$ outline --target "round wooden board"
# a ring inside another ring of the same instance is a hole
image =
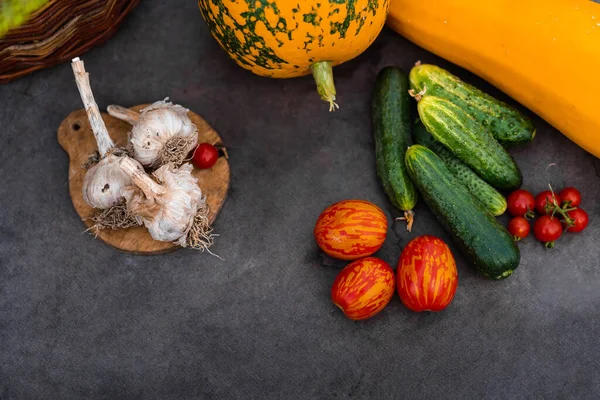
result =
[[[97,146],[84,108],[73,112],[62,122],[58,130],[58,142],[70,157],[69,174],[69,188],[74,207],[87,227],[93,225],[89,218],[95,211],[83,200],[82,185],[86,171],[82,166],[91,154],[97,151]],[[138,254],[157,254],[171,251],[180,247],[172,243],[153,240],[145,227],[133,227],[128,229],[116,230],[101,230],[97,237],[106,243],[122,251]],[[230,177],[230,169],[226,157],[219,157],[218,161],[211,169],[205,170],[194,168],[192,173],[196,177],[209,206],[210,211],[209,220],[212,225],[226,198],[229,187]],[[103,112],[102,117],[110,135],[117,147],[123,147],[127,144],[128,134],[132,126]],[[221,139],[215,130],[201,117],[189,110],[188,115],[198,129],[199,143],[206,142],[213,144],[222,144]],[[129,108],[137,112],[150,104],[144,104]]]

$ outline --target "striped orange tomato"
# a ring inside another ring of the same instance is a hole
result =
[[[346,260],[353,260],[374,254],[383,244],[387,236],[388,221],[382,210],[372,203],[361,200],[344,200],[331,205],[320,214],[314,230],[314,235],[318,245],[327,254],[335,258]]]
[[[340,308],[349,319],[356,320],[363,320],[372,317],[384,309],[391,299],[395,286],[395,279],[393,269],[384,261],[374,257],[366,257],[352,262],[343,269],[336,278],[331,290],[332,300],[336,306]]]
[[[457,288],[458,278],[454,257],[446,243],[434,236],[425,235],[412,239],[403,250],[396,270],[397,278],[397,290],[403,304],[412,311],[441,311],[449,305],[453,298]]]

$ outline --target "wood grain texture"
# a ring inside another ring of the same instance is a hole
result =
[[[62,148],[68,153],[70,160],[68,177],[70,194],[75,209],[87,227],[91,227],[92,221],[88,218],[94,213],[94,209],[83,200],[82,189],[83,182],[86,171],[82,166],[97,149],[96,144],[85,110],[81,109],[72,112],[61,124],[58,130],[58,141]],[[157,254],[171,251],[180,247],[168,242],[154,241],[145,227],[133,227],[128,229],[116,230],[103,230],[99,232],[97,238],[120,250],[137,254]],[[194,168],[193,175],[198,179],[198,183],[207,200],[210,210],[210,223],[212,224],[222,207],[227,195],[230,179],[230,169],[227,159],[220,157],[215,165],[206,171]],[[102,112],[102,117],[111,136],[117,147],[124,147],[127,143],[127,136],[132,126]],[[198,129],[199,143],[206,142],[213,144],[222,144],[221,137],[203,118],[189,110],[188,115]],[[150,104],[142,104],[130,108],[139,111]]]

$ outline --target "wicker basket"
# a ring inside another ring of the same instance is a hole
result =
[[[124,18],[137,4],[140,0],[50,0],[47,4],[33,14],[25,24],[8,32],[0,41],[0,83],[5,83],[40,69],[52,66],[69,60],[84,53],[91,48],[105,41],[113,35]]]

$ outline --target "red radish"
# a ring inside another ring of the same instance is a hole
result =
[[[201,143],[195,150],[193,156],[192,161],[195,166],[201,169],[209,169],[217,162],[219,155],[218,151],[216,147],[208,143]]]

